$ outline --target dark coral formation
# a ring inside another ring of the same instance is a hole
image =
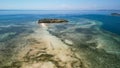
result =
[[[45,19],[41,19],[37,22],[40,23],[62,23],[69,22],[67,20],[63,19],[51,19],[43,18]]]

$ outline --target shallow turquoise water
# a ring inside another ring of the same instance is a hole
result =
[[[120,26],[119,28],[120,22],[120,17],[118,16],[111,16],[110,13],[113,12],[119,12],[117,11],[0,11],[0,56],[1,60],[0,58],[1,67],[3,64],[3,68],[12,66],[14,67],[14,65],[13,65],[14,63],[16,68],[16,63],[22,62],[18,60],[15,59],[20,56],[18,55],[16,58],[16,54],[20,54],[25,52],[27,53],[29,53],[29,49],[28,49],[32,45],[33,47],[37,45],[36,44],[42,45],[41,41],[42,37],[44,42],[44,38],[46,38],[45,42],[43,43],[47,43],[47,41],[52,41],[53,43],[51,44],[56,44],[56,41],[52,39],[49,40],[48,36],[50,35],[50,37],[55,37],[67,45],[74,49],[75,48],[76,49],[75,51],[79,53],[81,57],[81,59],[85,59],[81,62],[87,64],[91,63],[90,64],[88,68],[118,68],[120,67],[119,62],[120,64],[120,57],[119,59],[120,53],[120,45],[119,47],[120,41],[120,36],[119,38],[120,32]],[[38,25],[37,21],[42,18],[60,18],[65,19],[69,21],[69,23],[59,24],[46,24],[47,28],[42,27],[42,25]],[[30,56],[26,54],[25,54],[25,56]],[[26,52],[27,48],[28,50],[28,52]],[[62,47],[65,47],[63,46],[59,45]],[[40,37],[40,39],[37,38]],[[25,51],[23,49],[25,48]],[[72,44],[73,42],[73,46]]]

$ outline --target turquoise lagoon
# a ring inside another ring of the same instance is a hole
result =
[[[40,25],[36,22],[40,19],[45,18],[56,18],[65,19],[69,21],[67,24],[47,24],[47,28],[46,31],[47,31],[52,35],[58,38],[64,43],[72,48],[75,53],[79,54],[80,57],[81,65],[81,66],[77,68],[120,68],[120,22],[120,16],[111,16],[110,14],[113,12],[117,12],[119,13],[120,11],[55,11],[41,10],[43,11],[35,10],[0,10],[0,59],[0,68],[25,68],[23,64],[27,62],[29,62],[29,60],[24,62],[17,59],[19,52],[23,52],[21,50],[23,49],[30,44],[36,43],[40,43],[38,42],[32,38],[36,38],[37,35],[40,36],[41,36],[45,33],[41,34],[44,29],[42,31],[42,26],[38,26]],[[32,35],[30,34],[36,34],[34,33],[38,30],[36,29],[40,29],[39,32],[41,33],[32,36],[33,37],[29,39],[25,37],[28,37]],[[78,67],[73,66],[72,68],[76,68]],[[79,64],[80,64],[80,63],[76,63],[76,65]],[[32,62],[30,60],[31,64],[32,66]],[[66,68],[68,67],[64,67],[62,68]],[[57,61],[56,62],[59,64]]]

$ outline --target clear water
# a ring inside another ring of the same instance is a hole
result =
[[[72,60],[68,58],[66,58],[71,56],[72,58],[80,56],[78,60],[82,62],[78,63],[74,60],[73,63],[75,62],[75,68],[79,65],[76,64],[78,64],[82,67],[86,66],[86,68],[120,68],[120,64],[119,66],[120,60],[120,16],[111,16],[110,14],[114,12],[115,12],[119,13],[120,11],[45,11],[19,10],[1,10],[0,13],[0,67],[3,68],[9,68],[18,67],[16,68],[23,66],[22,68],[26,68],[25,65],[32,68],[35,66],[33,60],[37,63],[39,59],[40,56],[41,59],[41,54],[39,55],[40,52],[43,52],[42,48],[43,44],[50,43],[50,45],[55,45],[52,47],[51,53],[50,54],[43,54],[42,58],[48,61],[49,57],[55,57],[51,54],[53,52],[60,52],[55,55],[62,55],[62,56],[58,58],[64,58],[64,57],[69,60]],[[69,21],[67,24],[49,24],[47,30],[41,27],[37,22],[37,21],[42,18],[58,18],[65,19]],[[70,52],[66,50],[66,46],[71,47]],[[58,60],[52,63],[56,63],[63,62]],[[46,45],[44,45],[44,46],[49,48],[50,46]],[[28,59],[32,57],[32,60]],[[56,47],[55,51],[53,48]],[[57,60],[53,58],[52,60]],[[40,50],[37,49],[41,48],[40,49]],[[63,50],[60,49],[63,48]],[[78,54],[78,56],[75,55]],[[82,63],[81,65],[79,64]]]

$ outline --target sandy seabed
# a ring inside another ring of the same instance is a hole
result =
[[[11,44],[13,45],[8,47],[13,49],[6,49],[8,50],[7,52],[3,50],[0,53],[1,54],[0,58],[0,67],[3,68],[120,68],[120,37],[116,35],[101,29],[100,27],[101,23],[96,21],[86,20],[82,22],[77,24],[72,24],[68,23],[62,24],[43,24],[34,29],[34,33],[27,35],[21,34],[21,36],[15,38],[10,41],[9,40],[9,45]],[[1,43],[1,47],[3,45],[7,45],[5,43]]]

